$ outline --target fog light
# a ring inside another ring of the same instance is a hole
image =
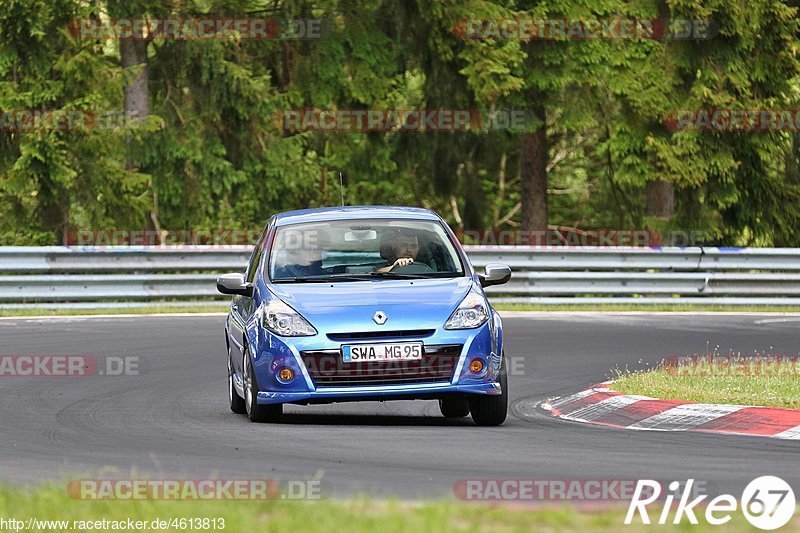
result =
[[[291,369],[287,368],[282,368],[278,373],[278,377],[280,381],[284,382],[288,382],[292,380],[294,376],[294,372]]]
[[[472,360],[469,367],[471,372],[477,374],[481,373],[482,372],[484,368],[484,364],[482,360],[480,359],[475,359],[473,360]]]

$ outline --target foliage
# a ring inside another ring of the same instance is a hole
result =
[[[0,110],[82,111],[100,119],[69,130],[41,127],[19,130],[0,127],[0,239],[3,244],[55,244],[77,228],[258,228],[275,211],[340,203],[339,172],[343,175],[345,201],[352,204],[412,204],[436,209],[459,228],[516,228],[520,213],[520,134],[538,127],[534,119],[522,129],[457,132],[345,131],[285,131],[279,123],[283,112],[294,109],[346,110],[473,109],[484,114],[546,106],[549,153],[550,225],[584,228],[677,228],[706,232],[711,242],[730,245],[800,246],[797,228],[800,216],[800,141],[796,132],[674,131],[668,121],[677,111],[717,109],[768,110],[798,107],[797,7],[778,0],[581,0],[567,4],[550,0],[277,0],[188,0],[183,2],[96,0],[0,0]],[[140,67],[121,66],[119,40],[78,38],[67,29],[74,20],[118,17],[319,19],[325,22],[321,39],[153,39],[146,44],[150,117],[135,121],[123,120],[124,89]],[[655,19],[666,15],[673,19],[712,20],[717,34],[702,40],[605,39],[566,40],[469,39],[458,33],[459,24],[471,19]],[[676,209],[668,220],[652,220],[645,206],[645,187],[653,181],[672,183],[676,192]]]

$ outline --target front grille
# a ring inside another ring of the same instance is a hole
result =
[[[329,339],[336,341],[342,341],[387,338],[385,339],[406,338],[420,338],[427,337],[435,333],[435,329],[425,329],[423,330],[407,330],[385,331],[331,333],[327,335]]]
[[[317,386],[352,386],[444,382],[450,382],[463,345],[456,345],[435,345],[425,346],[425,351],[422,359],[414,361],[375,361],[352,363],[343,363],[340,350],[302,351],[301,356],[311,377]]]

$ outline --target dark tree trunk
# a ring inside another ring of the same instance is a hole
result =
[[[148,41],[137,39],[121,39],[120,44],[120,54],[122,67],[136,69],[134,75],[124,89],[124,107],[126,121],[142,121],[149,115],[149,101],[147,49]],[[157,190],[153,178],[149,183],[153,200],[153,206],[149,214],[150,221],[159,245],[162,239],[159,215]],[[127,169],[132,169],[136,167],[133,161],[132,153],[128,155]],[[131,144],[129,139],[129,151]]]
[[[38,212],[42,227],[49,231],[53,232],[54,237],[59,239],[64,245],[68,244],[69,194],[66,188],[52,180],[47,179],[40,182],[39,189],[39,201]]]
[[[647,182],[646,189],[646,216],[668,219],[674,215],[675,209],[675,189],[672,183],[655,180]],[[665,29],[671,15],[669,7],[665,0],[658,0],[657,7],[660,19],[665,25]]]
[[[548,222],[547,170],[548,156],[548,145],[546,127],[546,111],[543,103],[537,102],[533,108],[536,118],[542,122],[534,133],[522,133],[521,140],[520,169],[521,173],[521,229],[539,231],[546,231]]]
[[[788,183],[795,184],[800,184],[800,134],[794,133],[792,137],[792,145],[786,157],[786,178]]]
[[[138,67],[136,74],[126,86],[124,90],[125,119],[143,119],[149,115],[147,52],[147,42],[143,40],[127,39],[121,39],[120,44],[121,65],[125,68]]]
[[[660,218],[667,219],[673,216],[675,209],[675,192],[673,183],[660,181],[649,181],[646,187],[646,215]]]

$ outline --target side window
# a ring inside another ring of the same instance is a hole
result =
[[[272,226],[272,221],[271,219],[259,238],[255,246],[248,265],[245,278],[247,283],[253,283],[261,259],[263,255],[266,238]]]

